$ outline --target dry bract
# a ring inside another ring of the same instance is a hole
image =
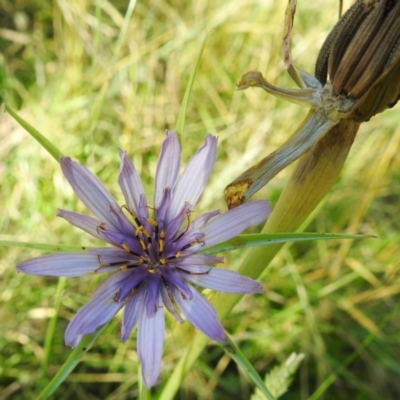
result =
[[[358,124],[367,121],[373,116],[396,104],[400,94],[400,0],[357,1],[339,20],[328,36],[321,49],[316,62],[315,77],[304,72],[294,66],[291,60],[290,49],[290,35],[297,1],[289,0],[285,20],[285,32],[283,44],[283,57],[289,73],[300,89],[286,89],[275,86],[266,81],[260,72],[252,71],[244,75],[238,84],[238,88],[259,87],[271,94],[297,104],[305,105],[311,109],[306,118],[296,132],[277,150],[246,171],[225,188],[225,196],[229,209],[240,205],[270,181],[275,175],[288,165],[310,150],[342,120],[350,120]],[[349,124],[341,124],[345,128]]]

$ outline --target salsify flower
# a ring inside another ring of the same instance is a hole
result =
[[[126,203],[121,207],[93,174],[83,166],[66,157],[61,158],[60,162],[63,173],[80,199],[92,212],[96,218],[61,209],[57,214],[76,227],[114,246],[93,249],[75,253],[56,253],[27,260],[17,267],[19,271],[30,274],[72,277],[114,271],[94,292],[90,301],[80,309],[70,322],[65,333],[66,345],[76,347],[83,335],[89,334],[106,323],[123,307],[121,341],[127,340],[134,325],[138,325],[137,348],[145,384],[149,388],[156,383],[160,371],[164,334],[164,306],[179,322],[183,322],[180,312],[198,329],[215,341],[225,341],[226,337],[215,310],[190,283],[206,288],[234,293],[262,292],[261,284],[234,271],[212,267],[212,265],[223,261],[223,257],[202,253],[207,248],[236,236],[249,226],[262,222],[270,212],[267,201],[253,201],[226,212],[211,211],[191,221],[191,213],[202,192],[212,170],[216,156],[217,137],[207,135],[204,145],[192,156],[180,178],[180,148],[176,133],[167,130],[157,165],[153,206],[148,206],[140,178],[133,164],[123,151],[118,151],[121,162],[118,181]]]

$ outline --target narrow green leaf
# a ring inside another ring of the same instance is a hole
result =
[[[137,400],[150,400],[152,399],[151,390],[146,387],[143,382],[143,380],[141,376],[141,374],[139,374],[139,395],[139,399]]]
[[[128,29],[133,12],[136,5],[136,0],[130,0],[128,6],[124,19],[119,35],[117,41],[115,48],[114,57],[114,61],[118,60],[118,57]]]
[[[181,143],[184,142],[184,128],[187,108],[190,96],[194,82],[203,53],[207,41],[211,34],[212,34],[213,30],[209,31],[203,41],[201,46],[200,51],[195,64],[195,67],[192,73],[186,88],[183,100],[180,109],[176,124],[176,131]]]
[[[43,382],[46,378],[48,365],[52,351],[52,347],[53,339],[55,335],[56,329],[62,297],[65,288],[66,282],[66,278],[61,276],[58,280],[57,291],[56,290],[55,302],[54,306],[55,312],[54,316],[50,319],[47,330],[45,339],[45,343],[44,350],[45,348],[44,356],[41,363],[41,379]]]
[[[245,372],[248,376],[255,384],[268,400],[276,400],[274,396],[269,392],[262,379],[252,365],[247,359],[241,351],[231,339],[227,334],[228,339],[228,343],[222,343],[220,344],[223,349]]]
[[[57,252],[61,251],[66,252],[77,252],[82,251],[93,248],[89,246],[77,246],[46,244],[42,243],[22,242],[14,241],[0,240],[0,245],[10,247],[15,247],[40,250],[46,251]]]
[[[227,241],[211,247],[205,251],[212,254],[218,252],[251,247],[269,244],[288,242],[293,242],[313,240],[344,239],[356,239],[370,237],[375,237],[371,235],[351,234],[312,233],[276,233],[272,234],[247,234],[239,235]]]
[[[60,158],[63,155],[59,149],[55,146],[46,138],[38,131],[22,118],[16,112],[6,105],[5,104],[5,109],[24,129],[36,140],[49,152],[58,163]]]
[[[95,332],[89,335],[85,335],[82,339],[78,346],[74,349],[66,361],[51,381],[39,395],[35,400],[44,400],[54,393],[59,386],[60,386],[73,370],[82,358],[91,347],[95,341],[105,329],[108,325],[107,323]]]

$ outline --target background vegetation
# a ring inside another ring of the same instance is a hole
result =
[[[235,91],[235,83],[243,73],[256,68],[271,81],[282,86],[293,87],[284,69],[280,52],[285,0],[222,0],[216,1],[138,0],[123,36],[123,22],[128,6],[127,0],[0,0],[0,95],[4,101],[50,139],[65,154],[85,164],[103,180],[118,199],[122,199],[117,184],[118,164],[117,147],[127,150],[142,175],[150,195],[158,151],[166,128],[173,130],[184,92],[204,36],[213,29],[202,59],[189,104],[183,151],[185,161],[209,132],[219,136],[218,158],[210,183],[197,209],[224,208],[223,188],[241,172],[281,144],[300,123],[307,110],[276,99],[259,90]],[[287,246],[280,252],[263,278],[265,295],[246,296],[223,324],[262,376],[294,352],[306,354],[285,399],[396,399],[400,390],[400,326],[399,221],[400,198],[399,107],[394,107],[362,126],[340,178],[317,212],[308,221],[307,231],[368,233],[378,236],[374,240],[313,242]],[[64,362],[71,350],[63,344],[63,333],[73,314],[84,304],[99,281],[96,277],[68,279],[64,292],[49,363],[47,368],[43,346],[50,317],[54,314],[57,279],[16,274],[16,264],[40,252],[0,247],[0,399],[33,399]],[[63,177],[58,164],[6,113],[0,115],[0,239],[81,245],[96,243],[55,215],[57,208],[85,211]],[[123,345],[119,340],[120,321],[117,316],[54,397],[58,399],[131,399],[137,397],[138,369],[135,335]],[[176,399],[249,399],[254,390],[253,385],[220,348],[211,344],[185,379]],[[299,0],[293,39],[293,54],[296,64],[311,73],[321,43],[337,19],[338,0],[311,1]],[[168,319],[160,386],[167,379],[193,335],[194,327]],[[277,176],[257,197],[267,197],[274,204],[288,177],[290,167]],[[241,255],[238,251],[227,255],[229,267],[234,268]]]

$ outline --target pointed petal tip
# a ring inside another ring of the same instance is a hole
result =
[[[264,289],[261,283],[257,282],[258,284],[253,291],[253,293],[262,294],[264,293]]]
[[[80,342],[82,338],[82,335],[69,336],[67,332],[65,334],[65,344],[73,349],[77,347]]]
[[[146,374],[142,366],[142,373],[143,381],[146,387],[149,389],[154,386],[156,385],[158,379],[158,375],[152,374]]]
[[[167,137],[173,136],[177,137],[177,134],[175,130],[172,130],[166,129],[165,133]]]
[[[209,133],[208,135],[207,133],[206,139],[207,141],[207,139],[213,141],[211,142],[215,142],[216,145],[218,141],[218,136],[214,135]]]
[[[226,335],[224,331],[223,330],[215,340],[218,342],[226,342],[227,340],[227,339]]]

